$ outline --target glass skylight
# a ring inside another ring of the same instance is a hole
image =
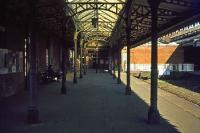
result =
[[[67,4],[70,8],[72,17],[74,18],[75,22],[75,23],[79,29],[77,30],[81,30],[89,40],[105,40],[110,36],[112,31],[119,16],[119,14],[125,3],[125,0],[66,0]]]

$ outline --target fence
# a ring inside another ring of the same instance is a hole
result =
[[[173,71],[180,72],[189,72],[194,71],[194,64],[158,64],[158,69],[159,75],[171,75],[169,74]],[[151,71],[151,64],[131,64],[130,66],[130,70],[133,71]],[[126,71],[127,69],[126,63],[124,66],[124,69],[122,70]],[[123,69],[123,66],[122,67]]]

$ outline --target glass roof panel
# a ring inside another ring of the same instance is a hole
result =
[[[95,36],[97,38],[102,38],[106,40],[111,34],[112,30],[114,27],[117,20],[119,16],[119,14],[125,3],[125,0],[66,0],[67,4],[69,7],[71,11],[71,15],[72,15],[75,21],[75,25],[76,23],[79,28],[78,30],[80,30],[89,38],[87,39],[91,39]]]

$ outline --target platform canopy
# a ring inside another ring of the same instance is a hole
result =
[[[113,44],[118,45],[118,40],[122,40],[122,43],[119,45],[126,45],[126,31],[125,33],[126,23],[125,19],[126,17],[125,10],[127,3],[131,5],[129,16],[131,23],[130,30],[131,28],[131,39],[130,37],[132,47],[142,44],[150,40],[151,28],[151,9],[148,0],[70,0],[65,2],[69,10],[70,14],[74,19],[78,27],[78,29],[82,31],[89,40],[103,40],[108,41]],[[163,35],[178,29],[193,22],[200,20],[200,0],[162,0],[159,6],[158,15],[158,20],[159,36]]]
[[[81,31],[88,41],[89,40],[102,41],[107,42],[109,37],[110,37],[117,20],[119,19],[119,15],[121,10],[125,4],[125,0],[69,0],[65,2],[68,8],[68,10],[67,8],[69,14],[68,15],[72,16],[77,27],[77,30]]]
[[[161,0],[158,11],[158,27],[159,35],[160,37],[164,35],[177,30],[192,23],[199,22],[200,20],[200,1],[198,0]],[[131,29],[131,44],[129,44],[133,47],[140,45],[150,40],[151,30],[151,9],[148,0],[134,0],[131,2],[131,9],[130,13]],[[112,41],[116,40],[116,31],[117,31],[121,32],[120,36],[124,41],[125,43],[126,39],[126,31],[125,33],[126,22],[121,19],[118,22],[113,30],[112,35]]]

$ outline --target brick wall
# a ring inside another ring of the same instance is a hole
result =
[[[158,64],[163,64],[174,63],[172,64],[184,63],[184,51],[182,47],[174,46],[159,46],[158,49]],[[131,51],[131,64],[151,64],[151,47],[149,46],[138,46],[140,47],[132,48]]]

